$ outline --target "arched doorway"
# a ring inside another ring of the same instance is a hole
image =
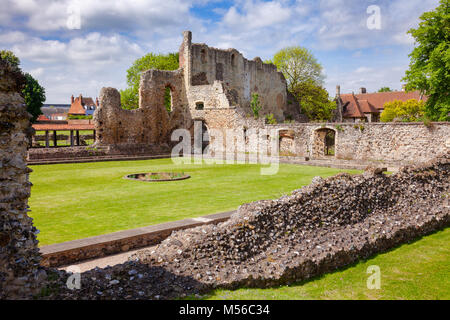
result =
[[[295,154],[295,150],[294,131],[292,130],[280,130],[279,133],[279,154],[282,156],[292,156]]]
[[[195,119],[193,124],[190,129],[191,137],[191,144],[193,147],[193,153],[203,153],[210,143],[210,137],[208,128],[204,119]]]
[[[334,157],[335,153],[335,146],[336,134],[335,130],[327,128],[322,128],[314,131],[314,136],[312,150],[312,158],[321,158]]]

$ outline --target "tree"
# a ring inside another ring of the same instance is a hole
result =
[[[292,92],[297,99],[301,107],[303,113],[307,115],[310,120],[315,120],[322,121],[331,119],[333,115],[333,111],[336,107],[336,103],[330,100],[328,93],[323,87],[319,86],[312,81],[305,81],[297,84],[292,90]]]
[[[24,97],[25,103],[27,107],[27,110],[32,116],[31,122],[35,122],[39,115],[43,114],[42,113],[41,109],[46,99],[45,93],[45,89],[39,84],[37,80],[33,78],[29,73],[25,73],[25,85],[22,91],[22,96]],[[20,70],[20,59],[13,54],[15,53],[3,49],[0,53],[1,58],[7,61],[13,66]]]
[[[139,90],[140,76],[142,72],[150,69],[169,70],[175,70],[179,68],[179,53],[159,54],[150,53],[134,61],[133,65],[127,70],[127,80],[128,88],[120,91],[122,108],[127,109],[135,109],[138,107],[139,95]],[[170,96],[170,90],[166,90],[165,95],[165,105],[170,109]]]
[[[278,70],[282,72],[287,81],[288,89],[295,97],[299,103],[302,112],[306,114],[310,120],[329,120],[332,116],[332,110],[336,108],[336,103],[330,100],[327,92],[323,87],[323,81],[325,77],[322,73],[322,67],[311,53],[306,48],[298,47],[287,47],[277,52],[274,56],[272,63],[276,65]]]
[[[434,11],[426,12],[420,17],[421,22],[417,28],[410,29],[408,32],[415,39],[416,45],[410,55],[411,61],[409,67],[403,80],[407,82],[406,91],[419,90],[421,93],[429,96],[426,105],[426,114],[431,120],[450,121],[450,16],[450,0],[441,0],[439,5]]]
[[[280,50],[274,55],[273,62],[277,67],[278,71],[282,72],[286,79],[288,84],[288,89],[291,91],[300,83],[307,81],[315,83],[317,85],[323,85],[324,76],[322,73],[322,67],[313,55],[308,49],[298,46],[294,47],[288,47]]]
[[[382,113],[380,119],[383,122],[401,121],[404,122],[415,122],[425,120],[425,104],[423,101],[419,101],[415,99],[411,99],[404,102],[399,100],[395,100],[390,102],[385,103],[383,112]]]
[[[42,113],[41,109],[46,98],[45,93],[45,89],[39,84],[37,80],[33,78],[30,74],[26,73],[25,75],[26,81],[25,87],[22,92],[28,112],[32,115],[31,122],[35,122],[39,115],[43,114]]]
[[[393,90],[388,87],[383,87],[379,89],[378,92],[393,92],[391,91]]]

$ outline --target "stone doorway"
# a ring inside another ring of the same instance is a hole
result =
[[[279,133],[279,155],[282,156],[294,156],[295,154],[295,150],[294,131],[292,130],[280,130]]]
[[[323,158],[334,157],[336,152],[335,148],[336,144],[336,134],[335,130],[327,128],[322,128],[314,131],[314,135],[312,151],[312,158]]]
[[[208,128],[204,119],[196,119],[191,127],[190,131],[191,135],[191,144],[193,147],[193,152],[194,154],[198,154],[203,153],[210,143],[210,137]],[[200,134],[201,131],[201,136]]]

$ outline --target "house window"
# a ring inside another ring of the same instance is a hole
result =
[[[202,102],[197,102],[195,108],[197,110],[204,110],[204,103]]]

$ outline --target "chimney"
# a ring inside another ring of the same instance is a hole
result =
[[[366,92],[366,88],[362,87],[360,89],[360,94],[365,94]]]
[[[71,98],[71,102],[73,105],[74,101],[74,96],[72,94]]]
[[[340,85],[337,85],[336,88],[336,96],[339,97],[340,95]]]

